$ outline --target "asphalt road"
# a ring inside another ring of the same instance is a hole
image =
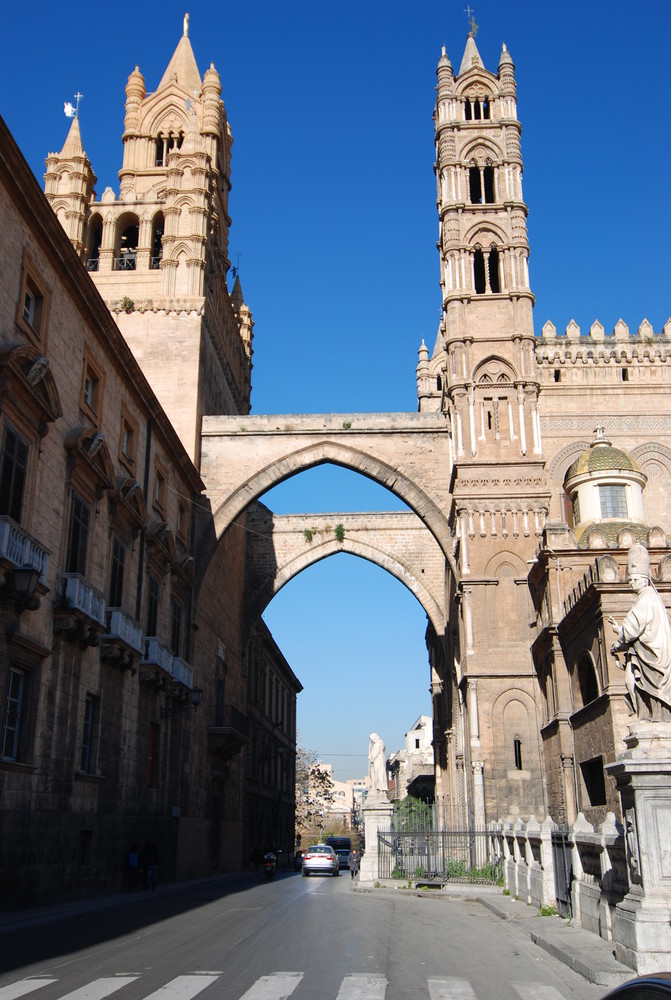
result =
[[[499,920],[477,901],[353,892],[348,872],[338,878],[300,877],[299,873],[281,873],[269,884],[259,875],[242,876],[157,894],[133,893],[122,904],[71,915],[58,921],[27,926],[0,937],[0,1000],[160,1000],[339,1000],[579,1000],[597,1000],[606,990],[593,985],[536,947],[514,922]]]

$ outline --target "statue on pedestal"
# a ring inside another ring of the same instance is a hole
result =
[[[384,743],[377,733],[374,732],[369,735],[369,749],[368,753],[369,769],[369,775],[371,786],[371,792],[382,792],[387,793],[388,789],[386,765],[386,753]]]
[[[627,580],[637,596],[633,606],[620,625],[613,617],[608,619],[618,636],[610,650],[614,654],[625,652],[625,681],[633,711],[640,719],[646,717],[654,721],[671,721],[671,628],[665,605],[651,582],[649,553],[643,545],[636,543],[630,547],[627,562]]]

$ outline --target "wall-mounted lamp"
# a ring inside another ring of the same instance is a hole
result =
[[[161,709],[160,717],[165,718],[175,713],[187,710],[197,710],[202,698],[203,693],[202,689],[196,686],[190,689],[189,694],[189,700],[185,703]]]
[[[31,565],[24,565],[13,570],[14,603],[18,614],[27,609],[34,610],[39,606],[39,599],[34,595],[41,576],[40,571]]]

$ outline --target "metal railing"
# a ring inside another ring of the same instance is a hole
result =
[[[115,257],[113,260],[113,269],[117,271],[130,270],[136,270],[136,255],[125,255],[127,256]]]
[[[171,670],[170,671],[175,681],[185,685],[189,688],[193,688],[193,671],[191,667],[188,663],[177,656],[173,655],[172,658]]]
[[[378,832],[378,878],[405,880],[416,883],[441,885],[446,883],[503,885],[503,859],[497,839],[488,830],[464,829],[442,830],[438,831],[414,830]]]

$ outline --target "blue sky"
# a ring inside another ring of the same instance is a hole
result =
[[[440,310],[432,119],[436,66],[443,44],[457,71],[468,31],[464,0],[326,2],[247,0],[234,4],[190,3],[190,37],[201,75],[212,60],[219,71],[233,138],[230,244],[255,321],[253,413],[392,411],[416,410],[415,366],[422,337],[432,348]],[[561,332],[572,317],[586,330],[597,317],[609,332],[621,316],[634,331],[646,316],[658,333],[671,313],[668,68],[671,10],[668,0],[652,0],[643,8],[622,0],[553,3],[536,0],[474,0],[479,51],[488,69],[496,71],[504,40],[516,65],[530,243],[537,334],[548,317]],[[305,688],[298,702],[303,743],[334,764],[338,778],[364,773],[368,733],[375,728],[393,752],[420,712],[430,710],[424,612],[403,585],[367,563],[342,555],[325,561],[292,581],[273,601],[264,617]],[[2,114],[39,179],[47,152],[61,148],[68,130],[62,104],[80,90],[82,139],[98,177],[97,191],[118,185],[126,78],[138,63],[149,91],[155,88],[180,37],[185,6],[168,1],[124,6],[67,7],[28,2],[10,5],[3,13]],[[264,499],[277,512],[399,508],[389,493],[346,472],[321,469],[292,479]]]

